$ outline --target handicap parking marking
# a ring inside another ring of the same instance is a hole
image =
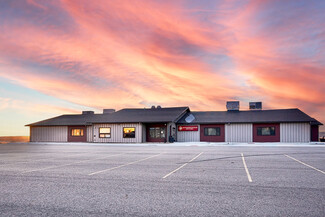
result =
[[[189,163],[190,163],[196,159],[205,152],[202,152],[196,156],[188,162],[179,167],[171,172],[164,176],[163,179],[167,178],[167,177],[176,172],[185,166]]]
[[[283,155],[299,163],[315,170],[325,175],[325,172],[312,166],[297,159],[288,155],[285,154]]]

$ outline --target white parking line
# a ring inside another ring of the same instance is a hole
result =
[[[167,178],[169,176],[179,170],[185,166],[189,163],[193,161],[201,155],[204,153],[202,152],[196,156],[188,162],[179,167],[171,172],[164,176],[163,179]]]
[[[54,166],[43,168],[31,170],[25,171],[21,173],[21,174],[33,172],[37,171],[41,171],[51,169],[58,168],[66,166],[68,166],[81,163],[97,160],[105,159],[110,157],[117,156],[125,154],[126,153],[120,153],[122,154],[118,154],[110,155],[105,157],[93,159],[85,160],[74,162],[67,164],[60,165],[56,166]]]
[[[160,153],[160,154],[155,155],[142,159],[132,162],[118,166],[111,168],[95,172],[88,174],[90,176],[101,173],[109,171],[120,168],[130,165],[143,161],[147,160],[149,159],[160,155],[164,153]]]
[[[252,179],[248,170],[244,157],[243,153],[241,153],[242,159],[245,169],[248,179],[249,182],[252,182]]]
[[[305,163],[295,158],[285,154],[283,155],[299,163],[304,165],[317,171],[323,174],[325,174],[325,172],[312,166]]]
[[[25,160],[21,162],[17,162],[7,163],[0,165],[0,167],[3,166],[14,165],[19,164],[32,163],[42,161],[53,160],[63,158],[75,157],[80,156],[86,155],[85,156],[89,155],[89,153],[82,153],[82,154],[66,155],[67,156],[55,157],[51,157],[45,158],[34,160]],[[30,156],[33,157],[35,156]],[[44,154],[43,155],[44,157]]]

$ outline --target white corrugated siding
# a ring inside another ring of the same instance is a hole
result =
[[[53,126],[49,127],[30,127],[30,141],[33,142],[67,142],[68,138],[68,127],[66,126]]]
[[[142,138],[143,132],[142,124],[138,123],[139,124],[94,124],[93,127],[94,132],[93,133],[93,141],[96,142],[111,143],[109,142],[116,143],[140,143],[142,142]],[[137,128],[135,130],[136,134],[135,138],[123,138],[123,128],[125,127],[133,127]],[[99,128],[101,127],[110,127],[111,129],[111,138],[99,138]]]
[[[198,125],[198,131],[178,131],[178,126],[177,127],[177,142],[199,142],[200,140],[200,125]],[[179,126],[187,126],[184,124],[180,125]],[[194,126],[193,124],[189,126]]]
[[[228,142],[252,142],[253,140],[253,125],[251,124],[225,124],[225,141]]]
[[[93,126],[87,126],[87,142],[93,142],[93,136],[94,138],[93,133]]]
[[[310,142],[310,124],[308,123],[281,123],[280,126],[280,141],[283,142]]]

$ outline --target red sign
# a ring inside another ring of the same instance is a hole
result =
[[[178,131],[198,131],[198,126],[178,126]]]

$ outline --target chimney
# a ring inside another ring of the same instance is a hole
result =
[[[239,101],[227,101],[227,103],[226,108],[227,106],[227,111],[239,111]]]
[[[82,115],[85,115],[94,114],[94,111],[82,111]]]
[[[103,114],[110,114],[115,112],[115,109],[103,109]]]

